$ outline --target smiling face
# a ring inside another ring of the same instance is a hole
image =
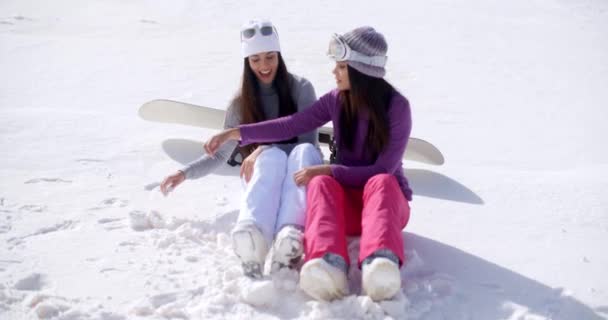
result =
[[[340,91],[345,91],[350,90],[350,84],[348,72],[348,67],[347,62],[336,62],[335,68],[333,69],[333,73],[335,76],[337,87]]]
[[[279,62],[278,53],[276,52],[263,52],[258,54],[252,55],[248,57],[249,65],[252,70],[256,76],[258,80],[264,84],[272,84],[277,72]]]

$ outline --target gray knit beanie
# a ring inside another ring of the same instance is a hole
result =
[[[366,26],[357,28],[342,35],[341,37],[351,49],[368,56],[386,56],[388,46],[384,36],[373,28],[368,26]],[[383,78],[386,72],[384,67],[374,66],[360,62],[354,61],[347,61],[348,65],[360,72],[369,76],[379,78]]]

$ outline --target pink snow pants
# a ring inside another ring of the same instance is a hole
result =
[[[401,266],[404,261],[404,253],[402,236],[401,232],[408,222],[410,213],[409,203],[403,194],[395,177],[389,174],[378,174],[369,179],[362,190],[344,187],[334,178],[330,176],[316,176],[309,183],[307,187],[307,206],[304,245],[306,261],[323,256],[327,253],[333,253],[342,256],[347,264],[350,262],[347,249],[347,236],[360,236],[360,248],[358,262],[359,266],[365,258],[379,249],[389,249],[398,256]]]

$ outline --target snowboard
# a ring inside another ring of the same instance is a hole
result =
[[[164,99],[159,99],[147,102],[140,107],[138,113],[141,118],[148,121],[163,123],[169,123],[187,125],[206,128],[208,129],[223,130],[223,125],[226,111],[217,109]],[[437,147],[427,141],[418,138],[410,137],[407,148],[404,155],[404,159],[434,165],[442,165],[444,162],[444,157]],[[318,129],[319,135],[319,142],[322,144],[328,144],[331,140],[333,136],[333,127],[324,126]],[[192,146],[197,143],[202,152],[202,142],[195,142],[191,141],[182,145]]]

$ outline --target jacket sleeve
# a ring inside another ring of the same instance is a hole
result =
[[[304,110],[291,115],[267,121],[260,122],[253,124],[239,125],[241,136],[241,140],[240,144],[242,146],[254,143],[274,142],[289,139],[319,127],[331,120],[331,112],[337,101],[337,96],[332,91],[322,97]]]

